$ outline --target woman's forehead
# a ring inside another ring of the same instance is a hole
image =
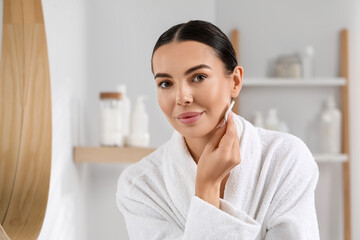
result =
[[[158,48],[155,52],[153,56],[153,65],[154,73],[158,72],[175,70],[175,69],[179,70],[181,69],[185,71],[187,69],[201,64],[205,64],[210,66],[221,63],[220,59],[216,55],[213,49],[209,46],[205,44],[199,42],[193,41],[184,41],[180,42],[172,42],[164,45]]]

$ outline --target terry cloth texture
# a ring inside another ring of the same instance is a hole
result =
[[[140,161],[127,167],[120,175],[116,197],[117,205],[124,217],[130,239],[138,240],[163,239],[205,240],[216,239],[256,240],[260,239],[273,240],[319,240],[319,233],[314,200],[314,193],[319,176],[318,167],[311,153],[303,141],[293,135],[254,127],[251,123],[240,116],[233,114],[240,142],[241,163],[231,170],[230,175],[225,187],[224,199],[220,199],[220,209],[195,196],[195,185],[197,166],[189,152],[182,135],[175,131],[170,139],[151,154]]]

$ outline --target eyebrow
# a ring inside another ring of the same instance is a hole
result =
[[[185,76],[199,69],[204,68],[211,69],[211,67],[205,64],[201,64],[196,66],[195,66],[191,68],[186,71],[185,72]],[[154,78],[155,79],[159,77],[164,77],[171,78],[173,77],[169,74],[165,73],[157,73]]]
[[[164,77],[168,78],[172,78],[172,76],[168,74],[164,73],[157,73],[154,78],[154,79],[163,77],[166,78]]]
[[[211,67],[207,65],[203,64],[202,64],[195,66],[189,69],[185,72],[185,75],[187,75],[194,71],[198,70],[199,69],[204,68],[211,69]]]

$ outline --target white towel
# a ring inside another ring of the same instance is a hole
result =
[[[188,240],[211,239],[224,239],[251,240],[256,239],[283,240],[314,240],[319,239],[319,234],[314,199],[314,192],[318,179],[318,168],[311,153],[305,144],[298,138],[290,134],[271,131],[255,127],[245,119],[234,114],[234,118],[240,140],[240,149],[241,163],[231,170],[230,175],[225,187],[224,199],[220,199],[220,209],[195,196],[195,183],[197,166],[187,148],[182,135],[175,131],[170,140],[161,146],[154,152],[137,163],[129,166],[121,174],[116,195],[118,207],[123,214],[130,239],[184,239]]]

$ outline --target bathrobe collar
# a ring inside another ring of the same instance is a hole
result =
[[[164,151],[163,164],[163,171],[165,184],[171,200],[182,217],[181,222],[185,225],[187,214],[192,197],[195,195],[195,185],[197,169],[197,166],[188,149],[182,135],[175,130]],[[247,137],[255,131],[253,126],[243,118],[234,114],[235,123],[240,142],[240,147],[241,163],[235,167],[230,171],[230,175],[225,187],[224,195],[224,199],[235,205],[239,204],[239,199],[241,199],[240,193],[236,190],[238,186],[238,181],[241,176],[241,172],[247,161],[251,160],[255,152],[245,151],[245,149],[253,149],[248,146],[253,143],[249,140],[254,138]]]

